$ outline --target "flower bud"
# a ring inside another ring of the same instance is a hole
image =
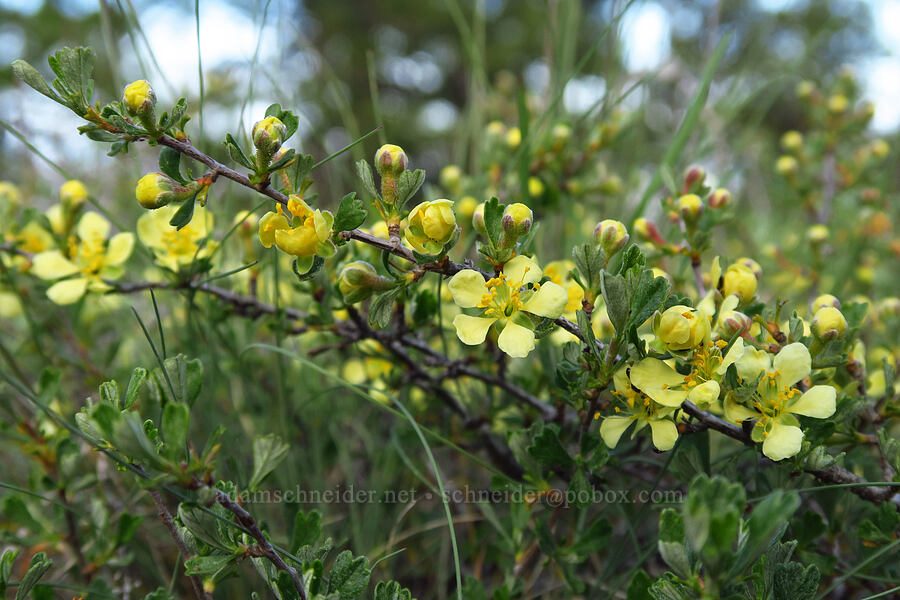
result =
[[[696,223],[703,211],[704,206],[700,197],[695,194],[687,194],[682,196],[678,200],[678,208],[682,218],[686,224],[692,225]]]
[[[709,319],[703,312],[684,305],[674,305],[662,313],[658,313],[654,319],[654,334],[666,347],[670,351],[679,351],[692,349],[701,344],[709,341],[711,334],[711,329]]]
[[[504,231],[508,236],[519,237],[526,234],[531,228],[533,221],[533,214],[530,208],[524,204],[520,203],[514,203],[507,206],[504,211],[501,222]]]
[[[594,237],[595,243],[605,251],[607,258],[610,258],[626,246],[629,240],[629,235],[625,226],[619,221],[610,219],[606,219],[597,224],[594,230]]]
[[[823,243],[828,239],[830,232],[826,226],[821,224],[817,224],[809,227],[806,233],[806,237],[809,242],[816,245]]]
[[[59,192],[60,201],[63,206],[69,208],[76,208],[82,205],[87,199],[89,194],[85,185],[80,180],[69,180],[62,185]]]
[[[506,145],[511,149],[516,149],[521,144],[522,136],[521,131],[518,127],[510,128],[506,135]]]
[[[844,113],[848,109],[849,101],[843,94],[833,94],[828,100],[828,109],[832,114],[839,115]]]
[[[736,260],[735,263],[742,264],[751,270],[757,279],[758,281],[762,275],[762,269],[758,262],[748,257],[741,257]]]
[[[389,279],[378,274],[374,266],[367,262],[359,260],[351,262],[345,265],[340,272],[338,279],[338,286],[346,304],[353,304],[369,298],[373,293],[387,289],[392,283]]]
[[[708,380],[691,389],[688,395],[688,400],[699,407],[704,408],[717,401],[720,393],[720,386],[718,382],[714,380]]]
[[[793,156],[785,155],[777,159],[775,167],[777,172],[783,176],[787,177],[797,173],[799,166],[798,161]]]
[[[818,312],[821,308],[828,307],[839,309],[841,308],[841,304],[837,297],[830,294],[822,294],[813,300],[811,307],[811,312],[814,314]]]
[[[784,133],[781,138],[781,144],[784,149],[789,152],[796,152],[802,147],[803,141],[803,137],[801,133],[795,130],[791,130]]]
[[[891,297],[887,297],[881,300],[878,304],[877,310],[879,315],[900,316],[900,298],[893,296]]]
[[[396,145],[390,144],[385,144],[376,151],[375,158],[375,165],[376,169],[382,177],[397,177],[408,167],[408,159],[406,154],[403,149]]]
[[[456,216],[453,210],[453,201],[446,199],[422,202],[410,211],[408,218],[408,226],[405,232],[406,241],[417,251],[424,254],[437,254],[441,252],[444,246],[452,240],[457,231]]]
[[[719,209],[727,207],[731,201],[731,195],[730,191],[724,188],[717,188],[710,196],[708,200],[709,206],[713,209]]]
[[[487,232],[484,219],[485,203],[479,203],[476,207],[473,213],[472,220],[473,227],[477,233],[483,236],[487,237]]]
[[[815,91],[815,85],[812,81],[805,80],[798,83],[795,89],[796,94],[798,98],[803,99],[809,99]]]
[[[877,158],[885,158],[889,154],[890,150],[890,146],[885,140],[881,139],[877,139],[872,142],[871,147],[871,151],[873,155]]]
[[[460,192],[462,181],[462,171],[458,166],[450,164],[444,167],[441,171],[439,176],[439,180],[442,187],[452,194],[456,194]]]
[[[7,202],[10,204],[19,204],[21,201],[21,193],[16,185],[7,181],[0,181],[0,201]]]
[[[664,245],[665,241],[662,237],[655,223],[641,216],[640,218],[636,219],[633,226],[633,230],[642,241],[648,241],[656,245]]]
[[[253,143],[261,156],[268,157],[266,162],[278,151],[284,141],[286,134],[286,127],[277,117],[269,116],[254,124],[252,131],[252,137]]]
[[[748,332],[752,325],[752,321],[749,316],[741,312],[732,310],[727,312],[720,316],[719,323],[719,328],[723,337],[730,339],[733,336],[740,333]]]
[[[463,196],[457,204],[457,214],[463,219],[468,221],[474,216],[478,203],[474,197],[470,196]]]
[[[571,129],[567,124],[560,123],[553,127],[551,134],[553,141],[553,146],[554,150],[558,151],[567,143],[571,136]]]
[[[684,189],[687,190],[696,189],[702,185],[706,177],[705,169],[701,166],[697,165],[691,165],[686,171],[684,177]]]
[[[498,140],[503,137],[506,133],[506,128],[504,124],[500,121],[493,121],[487,124],[486,130],[486,134],[489,139]]]
[[[156,209],[166,205],[171,202],[174,198],[173,192],[174,184],[173,180],[161,173],[150,173],[143,176],[138,183],[135,192],[138,201],[144,208],[151,209]]]
[[[757,278],[751,269],[744,264],[734,263],[727,268],[723,276],[722,290],[722,294],[726,297],[733,294],[738,296],[742,302],[748,302],[755,294],[757,287]]]
[[[545,187],[543,183],[539,178],[535,177],[530,177],[528,180],[528,188],[529,196],[533,198],[539,197],[543,195],[545,190]]]
[[[126,86],[123,96],[124,103],[131,113],[140,116],[148,116],[152,115],[156,102],[155,94],[150,85],[146,80],[137,80]]]
[[[827,306],[820,309],[816,312],[811,324],[811,328],[814,335],[819,339],[823,341],[828,341],[836,338],[842,334],[847,328],[847,322],[842,313],[835,307]]]

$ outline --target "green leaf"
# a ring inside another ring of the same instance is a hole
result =
[[[207,556],[195,556],[185,561],[185,575],[191,576],[196,575],[202,576],[215,574],[230,565],[236,559],[230,555],[209,555]]]
[[[362,556],[354,558],[351,551],[347,550],[338,555],[329,574],[328,589],[329,594],[338,593],[340,600],[349,600],[357,598],[367,587],[370,576],[367,557]]]
[[[368,315],[368,322],[371,327],[378,329],[384,329],[389,325],[392,320],[394,311],[394,303],[404,289],[404,286],[398,286],[374,297],[369,308]]]
[[[653,581],[651,577],[643,569],[639,569],[632,578],[630,583],[626,591],[626,600],[646,600],[649,596],[649,591]]]
[[[682,577],[687,577],[692,571],[685,547],[685,526],[683,516],[672,508],[665,508],[661,514],[660,521],[660,529],[658,547],[661,556],[668,566],[676,573]]]
[[[120,408],[127,410],[133,406],[137,399],[139,393],[148,374],[147,370],[141,367],[138,367],[133,370],[126,393],[124,405]]]
[[[162,431],[165,442],[165,451],[167,456],[172,460],[176,460],[184,455],[190,421],[190,410],[186,404],[179,402],[169,402],[164,406],[162,421]]]
[[[405,205],[408,200],[412,198],[425,182],[425,172],[419,168],[414,171],[404,170],[399,177],[397,184],[397,189],[396,204],[401,207]]]
[[[600,355],[590,318],[584,310],[578,310],[576,313],[576,318],[578,326],[582,333],[586,345],[589,352],[593,354],[600,361]]]
[[[265,113],[265,117],[273,116],[277,118],[285,125],[286,131],[284,138],[285,141],[290,138],[296,131],[299,125],[299,118],[293,113],[291,111],[282,109],[280,104],[274,103],[268,107]]]
[[[292,553],[296,553],[301,548],[305,546],[313,546],[320,540],[322,533],[322,514],[315,510],[311,510],[308,514],[302,510],[298,510],[294,520],[290,546]]]
[[[256,490],[261,482],[285,459],[290,448],[290,446],[273,433],[268,435],[256,437],[253,444],[253,471],[248,486],[250,490]]]
[[[325,263],[325,259],[319,255],[315,255],[312,257],[305,260],[302,267],[306,269],[305,271],[301,271],[301,265],[300,261],[305,259],[297,258],[292,261],[292,270],[300,282],[306,281],[312,279],[321,269]]]
[[[551,469],[559,467],[564,468],[570,467],[574,462],[560,442],[556,429],[551,426],[545,426],[526,449],[527,453],[546,468]]]
[[[267,169],[270,173],[271,172],[277,171],[283,168],[294,159],[296,152],[294,149],[287,149],[281,156],[278,160],[270,164]]]
[[[498,247],[503,233],[502,224],[503,206],[496,197],[492,197],[485,205],[484,210],[484,219],[488,240],[492,247]]]
[[[173,126],[177,125],[186,112],[187,108],[186,99],[182,97],[178,99],[178,100],[169,113],[164,112],[160,119],[160,125],[159,129],[162,131],[169,131]]]
[[[163,147],[159,156],[159,164],[160,170],[174,180],[182,184],[188,183],[181,172],[181,160],[182,154],[178,151],[169,147]]]
[[[173,399],[167,381],[159,366],[152,371],[153,377],[161,392],[164,402],[176,401],[186,403],[190,408],[198,398],[202,388],[203,378],[203,366],[199,359],[188,360],[185,355],[181,354],[167,359],[163,363],[175,394]]]
[[[738,483],[732,483],[720,476],[710,478],[703,473],[694,478],[689,487],[688,499],[683,508],[685,535],[690,546],[694,552],[701,555],[704,565],[714,570],[719,570],[727,566],[733,555],[734,544],[740,530],[741,519],[746,503],[746,497],[743,487]]]
[[[734,563],[729,572],[729,576],[736,576],[742,573],[754,563],[771,545],[775,541],[781,537],[786,529],[790,518],[800,505],[799,495],[793,491],[787,493],[783,490],[776,490],[765,497],[754,509],[747,522],[747,535],[743,539]]]
[[[255,167],[251,160],[246,155],[230,133],[227,133],[224,143],[231,159],[249,169],[254,169]]]
[[[608,547],[613,530],[608,520],[601,518],[594,520],[587,529],[582,531],[577,537],[570,549],[581,558],[585,558],[600,551],[604,548]]]
[[[12,63],[12,68],[15,75],[25,83],[40,93],[59,103],[63,103],[62,99],[57,94],[44,79],[36,69],[24,60],[17,60]]]
[[[99,388],[101,401],[106,402],[117,409],[121,409],[117,383],[113,380],[101,383]]]
[[[610,320],[618,336],[624,336],[625,331],[629,316],[630,310],[629,301],[625,279],[619,275],[612,275],[604,271],[601,277],[601,292],[605,302]]]
[[[54,561],[47,559],[45,552],[39,552],[33,556],[27,572],[21,579],[17,588],[15,600],[25,600],[34,587],[49,569],[52,565]]]
[[[578,508],[582,508],[589,506],[593,503],[593,498],[592,494],[593,490],[587,476],[582,468],[576,468],[575,472],[569,484],[568,493],[569,491],[569,498],[574,506]]]
[[[372,169],[369,163],[366,160],[362,159],[356,162],[357,175],[362,183],[364,191],[374,198],[380,197],[374,182],[374,179]]]
[[[334,226],[334,231],[349,231],[357,228],[364,222],[368,214],[368,211],[364,199],[357,197],[356,192],[351,192],[343,197],[335,217]]]
[[[651,270],[641,272],[640,284],[636,287],[631,301],[630,316],[626,328],[639,327],[656,311],[661,307],[669,293],[670,283],[665,277],[653,277]]]
[[[20,552],[19,550],[13,549],[8,549],[3,552],[2,556],[0,556],[0,594],[4,597],[9,582],[13,564]]]
[[[181,229],[190,223],[193,217],[196,196],[184,201],[181,206],[171,218],[168,224],[180,230]]]
[[[811,600],[816,597],[819,585],[820,575],[818,568],[813,564],[806,567],[796,562],[790,562],[786,564],[779,564],[775,566],[774,587],[774,600]]]
[[[376,584],[374,594],[374,600],[412,600],[412,595],[409,589],[404,588],[396,581],[380,582]],[[466,585],[463,589],[463,597],[467,600],[488,600],[482,589],[482,596],[473,595],[469,590],[468,586],[469,580],[474,581],[476,585],[480,588],[480,583],[472,577],[468,576],[466,581]]]
[[[315,163],[314,156],[307,154],[298,156],[292,166],[287,170],[290,187],[289,193],[296,194],[303,194],[306,188],[311,182],[307,177]]]
[[[191,534],[206,545],[229,552],[234,550],[238,547],[227,536],[223,535],[220,529],[218,520],[215,516],[205,511],[200,507],[183,503],[178,507],[178,518]]]
[[[48,59],[48,63],[58,78],[52,82],[53,86],[68,100],[67,105],[74,111],[83,117],[91,103],[93,92],[93,71],[95,59],[95,52],[90,48],[79,47],[75,48],[63,47]]]
[[[572,252],[573,260],[581,276],[583,283],[591,290],[595,289],[600,283],[600,279],[604,266],[606,260],[605,253],[603,249],[588,243],[575,247]]]

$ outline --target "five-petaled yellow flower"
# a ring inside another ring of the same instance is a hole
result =
[[[783,347],[774,358],[764,351],[746,348],[744,354],[736,363],[738,374],[742,379],[752,381],[761,374],[756,393],[748,402],[751,406],[741,404],[731,396],[725,402],[725,412],[727,419],[737,422],[753,419],[757,420],[752,432],[753,440],[763,442],[763,452],[768,458],[777,461],[793,456],[800,451],[803,435],[795,414],[818,418],[827,418],[835,412],[836,389],[829,385],[815,385],[805,392],[795,389],[795,384],[808,376],[811,371],[811,357],[808,349],[802,343],[793,343]]]
[[[649,425],[654,446],[661,451],[671,450],[677,440],[678,432],[672,417],[677,408],[661,405],[633,386],[626,367],[622,367],[614,373],[614,390],[613,394],[615,414],[604,418],[600,427],[600,435],[606,445],[611,448],[615,447],[622,435],[632,423],[636,424],[633,435]]]
[[[334,247],[329,238],[331,234],[334,218],[330,212],[313,209],[298,196],[290,196],[286,213],[280,203],[277,207],[277,212],[269,212],[259,220],[259,239],[264,247],[269,248],[275,245],[287,254],[302,258],[310,258],[316,254],[327,256],[333,255]]]
[[[157,264],[176,272],[182,267],[209,256],[215,250],[217,243],[210,240],[201,246],[201,242],[209,236],[213,229],[213,215],[205,208],[197,206],[190,222],[179,230],[168,223],[178,209],[174,206],[167,206],[146,213],[139,218],[137,224],[137,234],[142,243],[153,251]]]
[[[67,253],[56,250],[45,251],[34,256],[32,272],[40,278],[48,280],[60,280],[48,289],[47,296],[54,302],[61,305],[70,304],[79,300],[87,291],[104,292],[113,288],[105,281],[119,279],[124,274],[121,266],[130,255],[134,244],[134,235],[129,232],[118,233],[107,241],[111,223],[95,212],[88,212],[81,217],[75,229],[76,235],[69,238]]]
[[[554,319],[559,317],[565,309],[569,296],[564,288],[551,282],[537,284],[542,275],[540,267],[530,258],[520,255],[507,262],[502,273],[486,282],[480,272],[468,269],[463,270],[454,275],[448,286],[456,304],[463,308],[478,308],[483,310],[480,316],[457,315],[453,322],[460,340],[466,345],[475,345],[483,343],[492,324],[500,321],[502,330],[498,338],[498,347],[511,357],[526,357],[535,346],[533,323],[528,314]]]

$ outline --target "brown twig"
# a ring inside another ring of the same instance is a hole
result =
[[[187,558],[193,554],[189,550],[185,544],[175,524],[172,516],[159,493],[151,488],[148,492],[152,499],[157,509],[159,518],[168,531],[180,553],[182,557]],[[198,576],[189,576],[194,592],[199,600],[211,600],[213,597],[204,590],[202,582]]]

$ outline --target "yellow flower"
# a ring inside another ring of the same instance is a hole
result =
[[[317,255],[330,256],[335,250],[329,239],[333,223],[333,215],[327,211],[313,210],[298,196],[290,196],[286,214],[281,204],[277,205],[277,212],[269,212],[259,220],[259,238],[264,247],[270,248],[273,244],[286,253],[301,258],[307,258]]]
[[[396,145],[390,144],[385,144],[376,151],[375,160],[375,167],[381,176],[398,176],[407,168],[408,162],[408,157],[402,148]]]
[[[156,209],[166,205],[174,199],[173,191],[174,187],[174,182],[164,174],[155,172],[144,175],[139,181],[136,187],[135,192],[136,198],[143,207],[149,209]]]
[[[511,149],[516,149],[521,143],[522,139],[522,135],[521,131],[518,127],[514,127],[509,129],[506,135],[506,142],[507,146]]]
[[[460,199],[457,210],[458,214],[466,221],[470,220],[473,216],[479,204],[475,198],[471,196],[465,196]]]
[[[457,194],[461,191],[462,183],[462,170],[456,165],[451,164],[444,167],[441,171],[439,176],[439,180],[442,187],[452,194]]]
[[[0,181],[0,199],[11,204],[19,204],[21,201],[21,193],[16,185],[8,181]]]
[[[34,256],[32,271],[36,276],[46,280],[60,280],[48,289],[47,296],[54,302],[61,305],[70,304],[79,300],[88,290],[98,292],[108,291],[111,287],[104,281],[119,279],[123,274],[122,265],[130,255],[134,244],[134,235],[128,231],[117,234],[107,241],[111,224],[102,216],[93,212],[83,214],[76,227],[76,236],[70,237],[67,253],[63,253],[58,250],[45,251]]]
[[[36,254],[49,250],[54,245],[54,240],[52,235],[34,221],[30,222],[16,234],[15,239],[19,244],[19,248],[29,253]]]
[[[463,270],[454,275],[448,286],[455,303],[462,308],[476,308],[483,309],[481,316],[457,315],[453,322],[460,340],[466,345],[477,345],[483,343],[492,324],[500,321],[502,330],[498,338],[498,347],[512,357],[526,357],[535,346],[535,337],[532,323],[527,314],[554,319],[561,315],[569,297],[564,288],[551,282],[537,284],[542,275],[540,267],[530,258],[520,255],[507,262],[502,273],[486,282],[480,272],[468,269]]]
[[[80,206],[87,200],[89,194],[85,185],[80,180],[69,180],[62,185],[59,192],[60,202],[65,206],[73,208]]]
[[[752,434],[754,440],[763,442],[763,452],[768,458],[777,461],[793,456],[800,450],[803,434],[794,415],[798,414],[815,418],[827,418],[835,412],[836,389],[829,385],[816,385],[803,392],[795,388],[795,384],[808,376],[811,371],[811,359],[809,351],[803,344],[794,343],[783,347],[773,359],[767,352],[748,348],[735,364],[739,375],[742,379],[752,381],[762,373],[756,392],[747,404],[739,403],[731,394],[725,402],[725,414],[728,419],[735,422],[756,419]]]
[[[686,223],[695,223],[702,212],[704,207],[702,200],[697,194],[687,194],[682,196],[678,200],[678,206],[680,214]]]
[[[817,338],[827,341],[835,338],[841,335],[846,329],[848,324],[841,311],[833,306],[823,306],[817,310],[812,321],[811,326],[812,331]]]
[[[201,205],[196,207],[191,221],[180,229],[170,225],[169,221],[178,209],[172,205],[143,214],[138,220],[137,227],[138,236],[142,243],[153,251],[157,264],[176,272],[183,266],[190,265],[196,260],[208,257],[216,247],[216,242],[208,241],[202,248],[199,243],[209,236],[213,228],[213,215]]]
[[[690,350],[698,346],[709,342],[711,334],[711,328],[709,318],[703,311],[682,305],[674,305],[655,317],[653,329],[656,336],[666,347],[670,351],[676,351]]]
[[[582,301],[584,297],[584,291],[578,283],[574,281],[570,274],[575,267],[574,262],[567,260],[555,261],[547,264],[543,271],[543,275],[548,277],[550,281],[566,289],[568,298],[564,310],[565,313],[573,313],[577,310],[582,307]]]
[[[544,194],[545,188],[544,184],[539,178],[535,177],[530,177],[528,180],[528,189],[530,197],[534,198],[538,198]]]
[[[727,268],[724,274],[722,284],[722,294],[726,297],[733,294],[737,296],[741,301],[745,303],[752,299],[756,291],[757,285],[757,278],[753,271],[745,265],[740,263],[734,263]]]
[[[801,149],[803,142],[803,138],[801,133],[794,130],[790,130],[783,134],[781,138],[781,144],[784,149],[790,151],[795,151]]]
[[[597,224],[593,232],[595,243],[605,250],[608,259],[613,256],[626,245],[629,240],[629,234],[624,224],[619,221],[611,219],[605,219]]]
[[[128,109],[133,113],[138,115],[149,114],[152,110],[156,101],[155,95],[149,83],[145,80],[137,80],[126,86],[123,96],[123,100]]]
[[[744,353],[743,339],[738,338],[725,355],[721,354],[721,348],[725,346],[725,342],[704,345],[692,358],[690,365],[692,370],[686,376],[679,373],[669,362],[650,357],[645,358],[631,368],[630,378],[633,385],[660,405],[677,408],[687,399],[703,409],[709,406],[717,407],[720,390],[719,382],[731,364],[735,363]]]
[[[784,176],[789,176],[794,174],[798,171],[799,165],[797,159],[792,156],[784,155],[777,159],[775,167],[778,173]]]
[[[654,446],[661,451],[671,450],[677,440],[678,434],[677,428],[671,416],[677,409],[660,405],[634,387],[629,379],[626,367],[621,367],[614,375],[614,409],[616,414],[605,417],[600,427],[600,435],[606,445],[611,448],[615,447],[623,434],[632,423],[636,424],[633,435],[649,425]]]
[[[286,136],[286,127],[282,121],[273,116],[269,116],[255,123],[252,129],[252,139],[255,147],[268,158],[278,151]]]
[[[458,229],[456,222],[456,217],[453,211],[453,201],[445,199],[430,201],[425,201],[413,208],[408,217],[408,227],[405,232],[406,241],[416,250],[423,254],[438,254],[442,251],[444,246],[452,240]]]

